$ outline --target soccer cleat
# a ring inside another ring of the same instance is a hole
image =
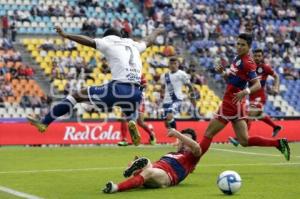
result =
[[[101,190],[105,193],[113,193],[117,192],[118,188],[117,189],[118,186],[111,181],[107,183],[104,189]]]
[[[156,143],[156,138],[154,137],[151,139],[149,139],[149,143],[152,145],[155,145]]]
[[[46,130],[48,126],[44,124],[39,120],[32,116],[27,116],[26,118],[30,123],[31,124],[37,128],[39,132],[44,133]]]
[[[131,164],[131,166],[126,169],[123,174],[124,177],[129,177],[136,171],[142,169],[148,164],[149,160],[146,158],[142,157],[137,159]]]
[[[131,119],[128,123],[128,127],[132,141],[134,145],[138,146],[140,143],[141,138],[137,127],[135,122],[132,120]]]
[[[279,142],[280,146],[276,148],[284,155],[284,156],[287,161],[291,160],[290,159],[290,149],[287,139],[283,138],[285,139],[280,139]]]
[[[276,135],[280,132],[279,131],[283,130],[282,129],[282,127],[281,126],[277,126],[273,128],[273,130],[272,137],[278,136]]]
[[[126,141],[120,141],[119,143],[118,141],[118,146],[128,146],[130,144]]]
[[[229,136],[228,141],[236,147],[240,144],[239,143],[238,140],[232,137],[230,137]]]

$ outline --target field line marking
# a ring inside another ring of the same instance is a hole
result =
[[[279,157],[283,155],[270,154],[264,153],[249,152],[241,151],[226,149],[215,148],[213,147],[211,148],[212,150],[221,151],[233,153],[245,154],[250,155],[266,156],[275,157]],[[300,156],[291,156],[291,158],[300,158]]]
[[[18,174],[35,173],[39,173],[58,172],[70,172],[85,171],[104,170],[117,170],[126,168],[124,167],[100,167],[98,168],[88,168],[68,169],[61,169],[41,170],[29,170],[9,171],[1,171],[0,174]],[[283,166],[300,165],[300,162],[291,163],[285,162],[287,163],[250,163],[240,164],[236,163],[230,164],[199,164],[199,166],[204,167],[208,167],[227,166]]]
[[[0,186],[0,191],[13,195],[23,198],[30,199],[43,199],[37,196],[33,195],[32,195],[22,192],[9,188],[2,186]]]

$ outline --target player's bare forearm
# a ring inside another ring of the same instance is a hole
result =
[[[279,91],[279,87],[280,83],[279,75],[276,73],[275,72],[273,76],[274,78],[274,88],[278,91]]]
[[[249,94],[253,93],[259,90],[260,88],[261,90],[261,85],[259,79],[258,78],[251,81],[252,84],[253,85],[249,88],[250,92]]]
[[[187,136],[186,136],[183,134],[182,134],[175,129],[169,129],[168,136],[177,138],[178,139],[184,143],[182,144],[184,144],[190,147],[192,152],[195,156],[200,156],[201,154],[201,149],[199,144],[195,141]]]
[[[158,28],[156,29],[149,35],[143,39],[146,43],[147,47],[151,46],[155,41],[156,37],[161,34],[165,32],[165,29],[163,28]]]
[[[94,40],[92,38],[82,35],[81,35],[65,34],[65,38],[69,39],[83,45],[88,46],[94,48],[96,48],[96,44]]]
[[[80,44],[94,48],[96,48],[96,44],[94,40],[91,38],[83,35],[79,35],[69,34],[65,33],[61,27],[59,26],[55,26],[55,29],[58,34],[64,38],[66,38],[76,42]]]

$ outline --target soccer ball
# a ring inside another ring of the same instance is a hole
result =
[[[242,180],[241,179],[240,175],[237,172],[228,170],[221,173],[218,177],[217,184],[219,188],[224,194],[231,195],[235,193],[240,189]]]

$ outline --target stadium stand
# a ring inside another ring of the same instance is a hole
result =
[[[196,75],[194,70],[187,69],[193,78],[193,82],[201,97],[197,105],[202,116],[210,116],[217,108],[220,100],[204,81],[204,75],[214,79],[220,89],[224,84],[222,78],[213,72],[213,65],[220,62],[224,65],[228,64],[233,57],[234,47],[234,36],[241,32],[252,32],[255,37],[253,48],[259,47],[264,49],[267,61],[271,63],[281,77],[280,95],[276,96],[269,95],[269,100],[266,105],[266,112],[273,116],[292,116],[299,115],[300,105],[297,100],[299,89],[300,50],[299,37],[300,28],[299,23],[296,19],[299,12],[299,4],[295,1],[273,4],[277,1],[246,1],[239,3],[232,1],[202,0],[143,1],[118,0],[116,1],[81,1],[69,0],[65,1],[11,0],[0,0],[0,16],[9,16],[10,23],[16,21],[18,33],[34,36],[29,39],[23,39],[22,41],[28,51],[50,79],[56,94],[65,94],[86,85],[99,84],[109,81],[110,75],[100,54],[89,48],[56,38],[46,37],[54,34],[54,26],[60,24],[67,32],[88,34],[92,32],[90,36],[101,35],[110,24],[121,29],[128,26],[133,36],[143,36],[151,32],[156,26],[163,25],[168,30],[167,43],[171,44],[175,39],[183,41],[181,47],[185,47],[197,60],[203,75]],[[143,72],[146,76],[148,83],[146,95],[146,104],[147,118],[159,118],[161,114],[157,111],[160,100],[158,78],[161,74],[167,71],[166,66],[168,53],[173,52],[163,46],[156,46],[146,50],[142,56],[144,68]],[[13,96],[0,97],[5,103],[19,104],[23,95],[19,90],[36,93],[40,96],[44,96],[35,81],[31,79],[23,81],[13,78],[11,81]],[[85,112],[84,107],[79,107],[77,113],[84,118],[101,118],[106,116],[95,112]],[[10,68],[22,69],[24,64],[19,61],[15,63],[4,61],[5,65]],[[116,109],[110,116],[120,118],[120,110]],[[21,89],[20,83],[26,85],[26,90]],[[38,35],[43,35],[45,38],[33,38]],[[181,117],[187,117],[189,113],[183,113]],[[295,88],[290,92],[286,92],[291,88]],[[73,63],[67,66],[63,63]],[[79,68],[84,66],[84,72]],[[33,90],[29,85],[35,85]],[[24,113],[17,116],[24,117]],[[6,112],[1,108],[1,113]],[[183,62],[183,66],[188,65]],[[81,78],[80,74],[84,74]]]
[[[17,21],[18,32],[21,34],[37,35],[44,34],[54,34],[55,30],[52,28],[56,25],[61,25],[67,32],[74,33],[80,33],[84,22],[86,22],[95,27],[96,34],[100,35],[103,33],[103,29],[114,23],[116,19],[120,19],[122,21],[128,19],[133,27],[133,36],[140,36],[142,31],[138,26],[138,24],[142,24],[144,18],[132,1],[128,0],[123,1],[119,0],[115,1],[95,1],[91,4],[79,3],[75,0],[69,0],[65,1],[53,0],[40,1],[36,0],[2,0],[0,3],[0,16],[8,15]],[[121,8],[126,5],[124,9]]]
[[[36,81],[33,79],[34,73],[33,69],[27,65],[23,62],[21,57],[20,52],[14,50],[13,45],[10,41],[4,38],[1,38],[2,43],[0,53],[0,83],[1,87],[0,92],[0,102],[2,102],[0,109],[0,118],[15,118],[26,117],[27,114],[34,113],[39,114],[42,112],[46,112],[49,105],[47,101],[47,98]]]

